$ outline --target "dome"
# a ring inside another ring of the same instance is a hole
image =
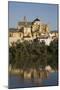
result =
[[[40,21],[37,17],[34,21]]]
[[[37,17],[32,23],[32,24],[37,21],[39,21],[40,23],[40,21]]]

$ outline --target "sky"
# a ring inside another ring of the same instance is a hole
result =
[[[57,24],[58,16],[58,12],[57,14],[58,10],[58,5],[56,4],[48,4],[34,3],[29,3],[19,2],[9,1],[8,4],[8,19],[9,25],[8,23],[9,28],[16,28],[17,27],[17,23],[20,21],[23,21],[24,16],[26,16],[27,21],[32,21],[37,18],[40,19],[41,22],[49,25],[50,30],[57,30],[58,28]]]

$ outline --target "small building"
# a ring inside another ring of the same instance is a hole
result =
[[[51,66],[49,65],[48,64],[45,68],[46,71],[51,72],[52,70]]]

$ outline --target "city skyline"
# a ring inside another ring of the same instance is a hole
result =
[[[17,23],[20,21],[23,21],[23,17],[26,16],[27,20],[28,21],[32,21],[36,18],[38,18],[42,21],[41,22],[48,24],[50,28],[50,30],[58,30],[57,19],[58,21],[58,12],[57,8],[58,10],[58,5],[56,4],[45,4],[37,3],[39,4],[35,3],[31,3],[17,2],[10,2],[12,1],[8,2],[8,6],[9,12],[8,11],[9,17],[8,15],[9,21],[9,28],[14,27],[12,28],[16,28],[17,27]]]

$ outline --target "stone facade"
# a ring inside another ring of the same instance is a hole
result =
[[[41,23],[41,21],[37,18],[32,22],[26,22],[26,24],[23,22],[19,23],[21,22],[19,22],[16,29],[11,28],[13,29],[10,28],[9,31],[9,45],[11,45],[11,43],[16,42],[18,41],[16,40],[20,40],[21,42],[25,41],[23,40],[32,41],[37,38],[41,41],[45,41],[45,42],[48,46],[52,40],[56,38],[58,38],[58,32],[54,32],[50,31],[48,25],[43,23]]]

